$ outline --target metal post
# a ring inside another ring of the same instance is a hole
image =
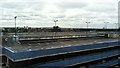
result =
[[[15,37],[17,34],[16,24],[16,20],[17,16],[13,17],[15,18]]]
[[[9,58],[7,58],[7,60],[6,65],[9,66]]]
[[[107,24],[110,22],[104,22],[105,26],[104,24],[104,28],[108,29],[107,28]]]
[[[117,33],[117,29],[118,23],[114,23],[116,28],[115,29],[116,35]]]
[[[88,28],[88,24],[89,26],[90,22],[86,22],[87,26],[87,30]],[[88,37],[88,32],[86,30],[86,37]]]
[[[86,22],[87,26],[87,30],[88,28],[88,24],[89,26],[90,22]]]
[[[117,30],[118,23],[114,23]]]
[[[16,41],[17,32],[16,25],[16,20],[17,16],[14,17],[15,21],[15,38],[14,36],[15,40]]]
[[[56,27],[56,22],[59,20],[54,20],[55,24]]]
[[[87,24],[87,30],[88,28],[88,22]]]
[[[54,28],[55,27],[56,29],[56,22],[59,20],[54,20],[55,24]],[[56,36],[56,30],[54,33],[54,39]]]
[[[56,27],[56,23],[55,21],[55,25]]]

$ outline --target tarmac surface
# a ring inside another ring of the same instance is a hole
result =
[[[82,38],[80,39],[72,39],[68,40],[70,39],[64,40],[59,40],[52,42],[47,42],[39,43],[41,42],[31,43],[27,42],[29,43],[23,43],[18,45],[18,44],[13,45],[9,46],[4,46],[15,52],[19,52],[23,51],[34,50],[46,49],[57,48],[65,47],[74,46],[79,46],[85,44],[91,44],[105,42],[114,41],[118,41],[118,39],[108,38]]]

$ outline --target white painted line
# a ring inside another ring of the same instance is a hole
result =
[[[14,53],[16,52],[6,47],[3,47],[13,53]]]

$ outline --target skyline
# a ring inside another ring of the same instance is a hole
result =
[[[1,22],[0,26],[3,27],[14,27],[14,17],[17,16],[16,23],[17,21],[17,27],[29,26],[30,27],[50,27],[54,26],[54,20],[58,19],[57,25],[61,27],[74,28],[86,28],[87,26],[88,25],[84,22],[91,22],[88,28],[102,28],[106,26],[106,24],[103,22],[109,22],[107,25],[107,28],[116,28],[116,24],[114,24],[118,22],[118,2],[119,0],[99,0],[89,0],[91,1],[85,0],[66,0],[68,1],[60,0],[36,0],[32,1],[26,0],[10,0],[12,1],[6,0],[1,0],[0,3],[0,24]]]

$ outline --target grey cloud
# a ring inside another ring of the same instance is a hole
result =
[[[104,12],[104,13],[108,12],[112,12],[116,9],[112,8],[107,8],[101,7],[98,7],[94,8],[89,8],[88,11],[95,12]]]
[[[25,8],[23,6],[27,5],[26,4],[15,2],[5,2],[1,3],[0,1],[1,5],[0,6],[3,8],[9,8],[7,9],[11,8],[13,9],[16,8]]]
[[[104,2],[101,3],[100,1],[100,3],[98,2],[94,3],[89,4],[89,6],[85,8],[87,11],[94,12],[106,12],[104,13],[109,12],[113,12],[117,11],[117,4],[116,6],[117,2],[116,4],[111,2],[106,2],[108,3]]]
[[[65,15],[60,15],[55,18],[65,18]]]
[[[47,16],[42,14],[43,13],[32,13],[30,16],[42,18],[47,18]]]
[[[58,7],[66,9],[69,9],[80,8],[80,9],[85,7],[89,5],[88,4],[87,2],[71,2],[67,1],[69,2],[65,2],[55,3],[59,6]]]
[[[28,2],[30,1],[26,2],[22,1],[24,2],[0,2],[0,7],[2,8],[13,9],[17,9],[18,11],[18,9],[22,10],[26,8],[30,8],[40,10],[44,8],[45,3],[41,1],[37,2]]]

